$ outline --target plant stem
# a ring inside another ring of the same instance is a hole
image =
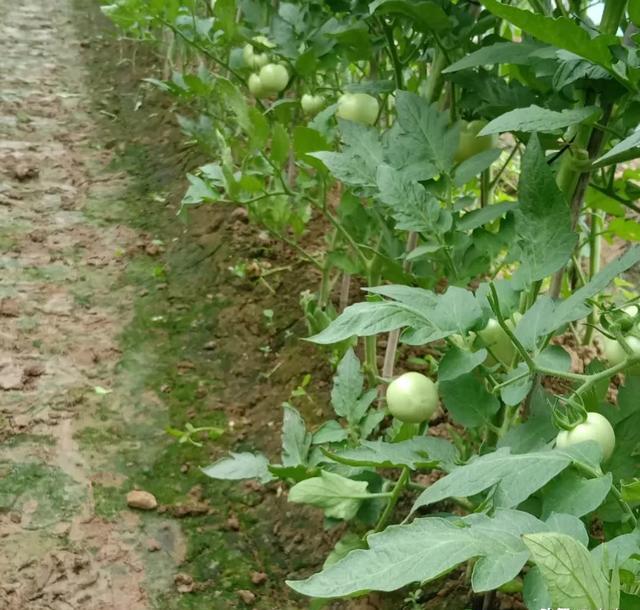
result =
[[[373,534],[383,530],[392,514],[402,492],[405,488],[409,479],[409,468],[404,467],[398,480],[392,491],[387,504],[374,529]]]
[[[399,90],[404,88],[403,81],[402,66],[399,60],[392,29],[383,17],[381,20],[382,28],[384,33],[388,51],[392,62],[396,87]]]
[[[603,222],[602,213],[598,210],[594,210],[591,215],[590,238],[590,259],[589,278],[591,279],[600,271],[601,245],[601,237],[600,233],[602,229]],[[592,339],[597,316],[597,307],[594,305],[587,319],[587,327],[582,342],[583,345],[589,345]]]

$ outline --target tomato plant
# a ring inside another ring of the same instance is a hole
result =
[[[325,567],[308,578],[287,583],[298,593],[325,600],[373,590],[388,591],[444,578],[461,563],[470,592],[488,609],[495,600],[490,591],[509,590],[533,610],[541,607],[630,608],[639,606],[640,404],[640,335],[632,270],[640,260],[640,247],[628,243],[619,257],[602,256],[610,241],[640,241],[637,219],[640,174],[628,161],[640,157],[640,74],[636,50],[637,5],[606,0],[597,19],[586,2],[412,2],[408,0],[257,3],[247,0],[206,3],[123,1],[105,6],[105,12],[130,35],[163,44],[171,74],[148,82],[183,102],[182,130],[212,158],[188,174],[183,213],[192,205],[243,205],[252,219],[317,271],[320,285],[305,287],[301,302],[310,338],[335,369],[330,419],[312,428],[294,404],[284,404],[281,457],[238,451],[203,469],[213,479],[280,481],[288,488],[289,500],[323,510],[328,528],[341,523],[345,533]],[[326,231],[326,251],[311,250],[307,239],[312,218]],[[444,409],[436,436],[431,418],[439,401]],[[571,572],[573,586],[561,581],[559,566]],[[604,359],[581,346],[602,346]],[[588,535],[596,523],[603,539]],[[365,289],[354,302],[354,285]],[[425,372],[408,371],[418,362]]]

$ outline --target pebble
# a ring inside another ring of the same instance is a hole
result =
[[[152,510],[158,507],[158,503],[154,495],[148,492],[140,490],[132,490],[127,495],[127,503],[129,507],[144,510]]]

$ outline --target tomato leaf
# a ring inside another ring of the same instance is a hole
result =
[[[493,14],[515,25],[539,40],[546,43],[572,52],[606,68],[611,68],[612,58],[608,45],[617,43],[615,36],[600,35],[592,38],[586,30],[568,18],[564,17],[554,18],[548,17],[501,3],[497,0],[483,0],[484,6]]]
[[[331,403],[337,415],[346,419],[352,425],[357,424],[365,415],[367,410],[375,398],[376,390],[372,389],[363,394],[364,386],[364,378],[359,360],[352,349],[348,349],[338,366],[336,375],[333,380],[333,387],[331,393]]]
[[[261,454],[245,453],[235,453],[231,452],[229,457],[221,459],[206,467],[201,469],[205,475],[215,479],[230,480],[257,479],[263,483],[267,483],[274,479],[268,468],[269,463],[266,457]]]
[[[460,564],[476,557],[471,585],[476,592],[494,589],[516,577],[530,556],[521,538],[523,534],[548,531],[550,527],[531,515],[519,511],[498,509],[493,517],[479,513],[460,518],[429,517],[417,519],[406,525],[394,525],[379,533],[370,535],[367,540],[370,548],[353,551],[335,564],[303,581],[287,581],[288,585],[299,593],[313,597],[336,598],[369,590],[392,591],[414,582],[431,581]]]
[[[286,402],[283,406],[282,449],[282,464],[287,467],[291,466],[306,465],[307,463],[312,438],[306,429],[305,423],[299,412]]]
[[[358,511],[363,501],[371,495],[367,491],[368,483],[364,481],[356,481],[328,471],[321,471],[320,477],[312,477],[298,483],[290,489],[288,498],[290,502],[309,504],[323,509],[327,517],[346,520],[352,519]]]
[[[527,285],[534,281],[543,279],[561,268],[570,258],[574,250],[578,237],[572,230],[569,208],[564,196],[558,188],[553,175],[546,162],[537,135],[531,136],[522,161],[522,172],[519,184],[519,194],[520,208],[515,212],[516,224],[516,240],[513,259],[521,261],[521,265],[516,272],[513,279],[518,285]]]
[[[544,519],[553,512],[570,514],[581,517],[593,511],[603,503],[611,488],[612,482],[612,477],[610,473],[598,478],[585,479],[572,470],[568,469],[549,483],[542,491],[543,503],[543,510],[542,515]]]
[[[476,495],[496,486],[493,498],[495,506],[510,508],[518,505],[560,473],[572,463],[572,457],[566,452],[544,450],[521,454],[511,454],[509,448],[501,448],[492,453],[476,457],[465,465],[458,468],[423,491],[413,504],[412,513],[422,506],[427,506],[451,497],[466,497]]]
[[[334,451],[324,450],[325,455],[337,462],[352,466],[365,466],[383,468],[391,468],[405,466],[413,470],[425,468],[433,468],[442,463],[447,469],[452,468],[457,456],[457,452],[454,446],[447,440],[428,436],[419,436],[401,442],[391,443],[380,441],[363,441],[357,448]]]
[[[421,31],[429,32],[435,30],[437,31],[449,28],[449,19],[447,14],[439,4],[427,0],[418,2],[405,0],[375,0],[369,4],[369,10],[370,14],[384,15],[389,14],[400,14],[409,18],[412,26]]]
[[[449,413],[455,422],[466,427],[477,427],[487,423],[500,407],[498,399],[487,390],[482,380],[469,372],[449,381],[444,381],[439,384],[439,388],[442,399]]]
[[[550,594],[553,607],[567,607],[594,610],[619,607],[619,602],[610,596],[609,583],[601,565],[593,559],[586,547],[572,537],[562,534],[544,533],[524,534],[523,539],[541,573]]]
[[[534,53],[541,48],[541,45],[530,41],[518,42],[507,41],[509,42],[498,42],[479,49],[467,55],[449,66],[442,71],[444,73],[451,73],[470,68],[498,64],[505,64],[528,65],[532,63]]]
[[[593,167],[596,168],[637,158],[640,154],[640,130],[638,130],[620,142],[605,154],[594,162]]]
[[[467,183],[482,172],[487,169],[500,157],[502,150],[497,148],[493,148],[476,154],[465,160],[456,167],[453,177],[455,186],[461,186]],[[482,209],[490,209],[497,206],[490,206]]]
[[[438,370],[438,381],[441,382],[452,380],[460,376],[471,372],[485,360],[488,352],[484,349],[480,349],[476,352],[472,352],[453,346],[447,352],[440,362]]]
[[[503,114],[494,119],[481,130],[478,135],[487,135],[505,132],[548,132],[560,129],[592,119],[594,120],[602,113],[598,107],[592,106],[556,111],[540,107],[536,105],[532,105],[527,108],[518,108]]]

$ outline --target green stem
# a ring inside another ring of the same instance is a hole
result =
[[[386,506],[373,531],[375,533],[382,531],[385,527],[399,499],[401,494],[407,485],[409,478],[409,468],[404,467],[398,480],[392,491]]]
[[[434,59],[431,65],[431,70],[428,75],[427,80],[427,85],[425,93],[425,97],[428,102],[432,103],[440,97],[442,86],[442,79],[441,75],[442,71],[447,65],[446,56],[443,50],[437,47],[434,51]]]
[[[399,91],[404,88],[402,70],[402,66],[399,60],[392,29],[383,17],[381,20],[382,28],[384,33],[388,51],[392,62],[396,87]]]
[[[600,210],[594,210],[591,215],[590,238],[590,255],[589,278],[591,279],[600,271],[601,247],[601,243],[602,239],[600,234],[603,227],[603,219]],[[589,345],[592,339],[594,329],[597,319],[597,306],[594,304],[587,320],[587,326],[582,343],[584,345]]]
[[[616,34],[625,11],[627,0],[606,0],[605,4],[599,29],[601,33],[614,35]]]

